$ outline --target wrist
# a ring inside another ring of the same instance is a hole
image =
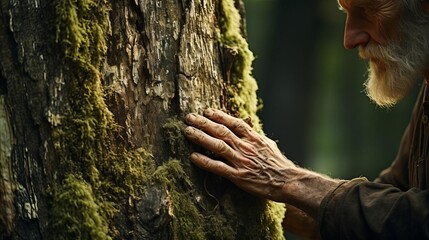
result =
[[[296,167],[297,168],[292,168],[287,171],[285,182],[282,189],[284,194],[284,202],[291,204],[301,209],[311,216],[315,218],[318,216],[320,205],[324,197],[333,189],[340,183],[340,180],[334,179],[327,176],[310,171],[302,168]]]

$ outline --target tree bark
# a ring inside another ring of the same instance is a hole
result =
[[[130,1],[82,0],[28,1],[0,0],[0,132],[0,235],[6,239],[283,239],[281,223],[284,212],[283,205],[250,196],[223,179],[196,169],[188,160],[189,152],[196,148],[184,140],[182,118],[188,112],[199,112],[208,107],[220,108],[242,118],[250,118],[257,130],[261,130],[257,115],[256,83],[250,74],[253,57],[245,40],[244,8],[241,1],[226,0]]]

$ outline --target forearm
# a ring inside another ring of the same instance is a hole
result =
[[[339,185],[340,180],[333,179],[327,176],[310,171],[309,170],[297,167],[297,168],[288,169],[285,175],[285,182],[282,189],[284,197],[284,202],[291,204],[303,210],[312,217],[317,219],[320,206],[323,199],[328,193]]]

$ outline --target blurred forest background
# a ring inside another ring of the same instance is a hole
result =
[[[259,84],[259,94],[265,106],[259,114],[264,125],[264,132],[270,137],[278,141],[279,148],[291,159],[301,166],[321,172],[337,178],[349,178],[363,176],[373,180],[381,170],[388,166],[394,158],[404,130],[408,122],[419,87],[397,106],[389,110],[382,109],[370,102],[363,91],[363,85],[366,75],[366,62],[360,60],[356,50],[348,51],[343,48],[343,33],[345,14],[339,11],[336,0],[245,0],[249,43],[251,49],[257,58],[253,65],[253,73]]]

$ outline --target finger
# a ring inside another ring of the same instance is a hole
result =
[[[204,115],[215,122],[225,125],[228,128],[232,130],[232,132],[236,134],[240,137],[249,135],[249,133],[253,131],[249,124],[247,124],[244,120],[237,118],[234,117],[227,114],[222,111],[215,109],[209,108],[204,111]]]
[[[190,158],[193,163],[195,164],[199,167],[208,171],[224,177],[229,178],[235,175],[236,171],[235,169],[221,161],[214,160],[204,155],[195,152],[193,153],[192,153]]]
[[[197,114],[192,113],[187,115],[185,119],[187,123],[209,134],[210,135],[223,140],[230,145],[233,145],[240,140],[232,131],[225,126],[221,124],[216,123],[205,117]]]
[[[195,143],[220,156],[234,163],[237,159],[237,152],[233,149],[226,143],[222,140],[215,138],[196,128],[190,126],[185,129],[185,136],[190,140]]]

